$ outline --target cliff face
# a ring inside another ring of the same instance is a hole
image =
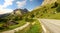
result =
[[[45,5],[53,3],[57,1],[58,0],[44,0],[41,5]]]
[[[60,4],[60,0],[43,0],[42,4],[34,9],[34,10],[37,9],[38,9],[42,6],[50,5],[51,4],[56,2],[58,3],[59,1]],[[58,1],[58,2],[57,2],[57,1]]]

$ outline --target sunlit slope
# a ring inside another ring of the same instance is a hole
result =
[[[57,16],[57,14],[60,15],[60,0],[57,0],[56,2],[49,4],[45,4],[47,5],[40,6],[40,8],[34,9],[30,14],[31,17],[40,18],[50,18],[56,19],[60,17],[60,16]],[[52,17],[52,15],[53,15],[53,16]],[[56,16],[58,17],[55,17]],[[54,17],[55,18],[53,18],[53,17]]]

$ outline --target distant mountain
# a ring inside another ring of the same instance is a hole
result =
[[[10,15],[20,15],[20,16],[29,12],[26,8],[24,9],[16,9],[12,11],[14,12],[4,14],[0,14],[0,18],[6,17]]]
[[[21,15],[28,13],[29,12],[26,8],[24,9],[16,9],[12,12],[14,13],[12,14]]]
[[[5,13],[7,14],[0,14],[0,18],[2,18],[10,15],[10,13]]]

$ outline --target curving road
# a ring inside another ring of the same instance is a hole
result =
[[[42,25],[43,31],[42,33],[60,33],[60,20],[48,19],[38,19]]]
[[[28,21],[26,24],[22,26],[12,30],[1,32],[0,33],[13,33],[17,31],[21,30],[28,26],[29,26],[30,23]]]

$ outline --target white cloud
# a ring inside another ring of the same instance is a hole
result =
[[[5,4],[4,2],[3,7],[8,7],[6,6],[12,5],[12,4],[14,0],[5,0]]]
[[[21,8],[25,6],[27,1],[28,0],[24,0],[22,1],[17,1],[16,3],[19,9],[20,8]],[[30,0],[28,1],[32,1],[34,0]]]
[[[8,13],[12,12],[12,9],[6,9],[7,6],[12,5],[14,0],[4,0],[4,4],[2,5],[0,5],[0,14]]]
[[[26,5],[26,0],[22,1],[17,1],[16,3],[18,7],[19,8],[20,8]]]
[[[0,14],[9,13],[13,11],[12,9],[0,9]]]
[[[2,4],[1,6],[0,4],[0,9],[3,8]]]

